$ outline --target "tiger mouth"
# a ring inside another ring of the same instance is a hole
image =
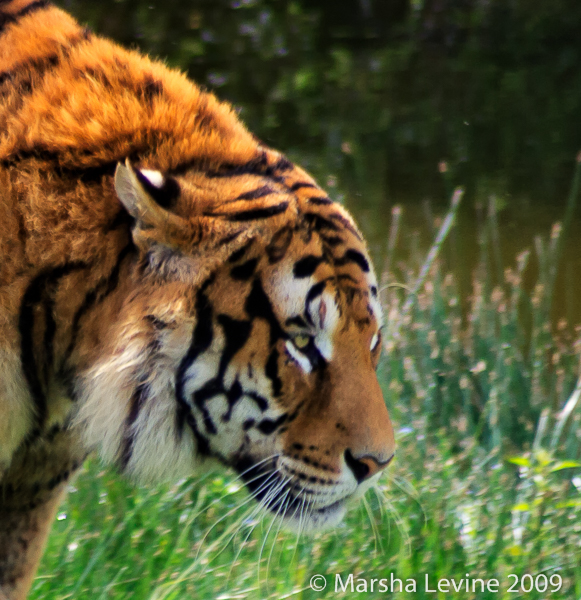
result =
[[[299,480],[286,478],[280,473],[275,459],[264,463],[255,463],[249,459],[243,459],[236,464],[236,469],[250,494],[265,509],[276,517],[282,519],[284,525],[293,530],[297,529],[308,532],[313,532],[333,526],[339,523],[345,514],[346,504],[350,496],[336,500],[326,505],[314,505],[312,499],[315,492],[305,487],[301,487]]]

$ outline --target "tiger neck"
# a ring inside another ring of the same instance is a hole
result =
[[[41,269],[28,283],[18,315],[18,328],[20,336],[20,352],[26,383],[35,405],[35,421],[32,428],[33,434],[65,426],[75,402],[75,375],[92,362],[107,339],[110,328],[115,322],[128,287],[134,279],[137,263],[135,248],[126,235],[117,235],[109,241],[110,251],[105,255],[95,249],[94,256],[81,259],[72,258],[54,266]]]

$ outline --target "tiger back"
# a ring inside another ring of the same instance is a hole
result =
[[[156,482],[191,475],[199,465],[212,459],[236,470],[261,506],[291,527],[314,531],[339,523],[349,499],[362,491],[394,456],[393,430],[375,373],[381,349],[381,311],[376,280],[363,238],[347,211],[332,201],[307,173],[250,135],[229,105],[202,91],[179,72],[97,36],[45,0],[0,0],[0,341],[0,593],[12,600],[26,597],[53,516],[69,479],[93,450],[137,482]]]

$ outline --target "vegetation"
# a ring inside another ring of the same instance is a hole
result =
[[[378,374],[397,429],[398,456],[377,489],[350,511],[345,526],[309,541],[283,532],[268,517],[261,521],[232,473],[216,472],[160,490],[136,489],[91,459],[62,507],[31,595],[35,600],[75,598],[140,600],[351,597],[350,592],[335,593],[335,576],[417,580],[416,593],[368,591],[365,598],[435,598],[423,579],[475,577],[500,581],[499,592],[460,592],[450,597],[483,600],[581,597],[581,415],[579,382],[581,353],[579,257],[574,229],[579,170],[566,203],[568,176],[580,138],[578,113],[581,102],[580,46],[581,6],[576,0],[559,0],[539,6],[527,0],[478,2],[474,0],[347,1],[315,0],[201,0],[185,12],[182,0],[102,0],[98,3],[61,0],[61,4],[104,34],[163,57],[238,106],[251,130],[317,175],[333,196],[351,207],[370,241],[382,279],[386,319],[385,351]],[[447,220],[435,218],[460,181],[467,189],[446,241],[433,247],[435,258],[426,271],[426,239],[434,239]],[[542,590],[543,578],[559,575],[564,583],[557,592],[528,591],[530,574]],[[327,589],[316,593],[308,585],[314,573],[326,576]],[[562,225],[546,224],[562,216]],[[406,201],[405,213],[394,203]]]
[[[555,225],[549,237],[536,239],[535,250],[540,265],[538,281],[529,294],[521,281],[530,251],[525,249],[508,267],[499,263],[494,209],[477,233],[481,254],[469,303],[462,303],[454,277],[444,270],[453,244],[444,238],[457,210],[459,191],[430,254],[429,264],[413,245],[414,236],[405,234],[399,211],[394,211],[383,280],[387,319],[386,345],[379,376],[398,431],[398,459],[375,490],[350,511],[345,526],[310,540],[279,531],[279,523],[260,516],[233,475],[214,472],[160,491],[135,489],[91,460],[76,482],[58,518],[31,598],[75,598],[157,600],[184,598],[349,598],[351,588],[335,593],[335,574],[345,583],[350,574],[366,580],[395,577],[410,585],[415,580],[415,592],[401,592],[401,597],[430,598],[436,581],[441,578],[499,580],[499,591],[461,591],[454,598],[573,598],[581,594],[581,458],[579,386],[580,332],[563,323],[551,325],[551,297],[563,241],[577,199],[578,168],[563,225]],[[412,240],[407,261],[393,264],[396,249],[407,241]],[[326,577],[327,590],[316,592],[308,584],[315,573]],[[377,585],[369,598],[397,597],[399,592],[379,592]],[[545,582],[563,582],[552,594],[542,592]],[[393,283],[404,281],[415,292],[412,296]]]
[[[97,31],[128,45],[135,45],[188,72],[191,77],[239,107],[251,130],[275,147],[300,157],[302,164],[317,174],[337,173],[350,190],[362,192],[380,213],[387,197],[419,202],[425,195],[439,201],[444,197],[436,166],[443,158],[466,188],[468,203],[491,190],[516,207],[524,194],[527,200],[560,202],[580,139],[581,72],[576,68],[581,60],[578,32],[581,27],[581,5],[575,0],[555,0],[539,5],[528,0],[501,1],[451,0],[206,0],[185,4],[180,0],[102,0],[95,2],[56,0]]]

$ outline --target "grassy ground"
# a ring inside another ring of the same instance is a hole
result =
[[[436,243],[430,265],[411,247],[403,264],[395,259],[395,249],[406,245],[395,213],[384,276],[384,292],[389,328],[379,376],[398,431],[398,457],[379,487],[350,511],[344,527],[308,541],[279,531],[269,518],[259,521],[231,474],[217,472],[161,490],[135,489],[93,461],[88,463],[60,511],[31,598],[61,599],[70,598],[155,600],[185,598],[217,599],[252,598],[333,598],[360,595],[371,598],[581,598],[581,493],[579,387],[580,333],[566,324],[552,324],[554,286],[563,241],[574,206],[575,188],[562,224],[507,266],[495,251],[498,234],[493,206],[477,234],[482,253],[468,304],[460,296],[454,275],[448,274],[447,247]],[[538,281],[530,293],[521,284],[528,260],[538,263]],[[439,578],[463,580],[462,591],[431,592]],[[471,578],[499,581],[492,591],[471,591]],[[318,592],[310,588],[311,576],[324,575],[327,589]],[[414,591],[391,591],[391,574]],[[418,293],[406,297],[406,292],[389,284],[403,281]],[[387,592],[376,583],[372,579],[387,578]],[[336,592],[336,574],[347,590]],[[352,593],[348,576],[354,574]]]

